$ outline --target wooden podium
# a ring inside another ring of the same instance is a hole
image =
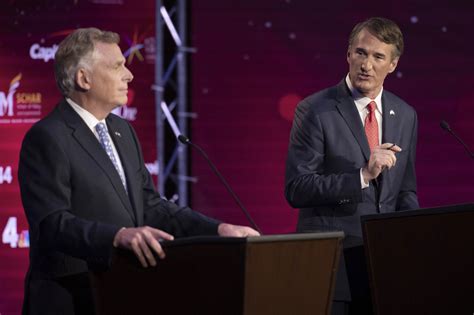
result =
[[[97,308],[97,314],[232,314],[259,315],[272,314],[330,314],[333,291],[343,236],[343,232],[320,233],[266,236],[246,238],[197,237],[180,239],[163,243],[167,258],[159,261],[156,267],[142,268],[132,252],[118,251],[111,268],[107,271],[91,273]]]
[[[463,205],[366,216],[362,217],[362,223],[374,312],[379,315],[460,314],[474,314],[474,204]]]

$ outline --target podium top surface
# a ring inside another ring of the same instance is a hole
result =
[[[406,217],[417,216],[434,215],[454,213],[465,212],[469,212],[474,211],[474,203],[468,203],[466,204],[453,205],[428,208],[402,211],[380,214],[374,214],[362,216],[361,219],[362,224],[369,221],[388,219]]]
[[[182,238],[179,238],[172,241],[165,241],[161,243],[164,248],[170,247],[191,245],[196,244],[238,244],[251,243],[274,242],[320,239],[343,238],[345,234],[341,231],[336,231],[332,232],[308,233],[288,234],[268,235],[244,238],[236,237],[205,236],[198,236]]]
[[[306,233],[289,234],[273,235],[265,235],[257,237],[251,237],[247,238],[247,242],[251,243],[264,242],[274,242],[287,241],[302,240],[321,239],[340,238],[344,238],[344,232],[340,231],[334,231],[330,232]]]

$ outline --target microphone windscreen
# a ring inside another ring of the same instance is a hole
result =
[[[178,140],[183,144],[188,144],[190,142],[189,138],[188,138],[185,136],[181,134],[181,135],[178,136]]]
[[[451,131],[451,129],[449,125],[446,121],[442,120],[440,123],[440,127],[445,130],[447,131]]]

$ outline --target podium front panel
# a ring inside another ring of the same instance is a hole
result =
[[[474,310],[474,204],[458,206],[401,212],[395,214],[363,217],[363,227],[366,251],[368,258],[369,274],[374,307],[377,315],[442,314],[472,314]]]

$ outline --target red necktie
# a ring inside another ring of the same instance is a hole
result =
[[[379,132],[378,123],[375,115],[376,107],[376,103],[372,100],[367,106],[367,108],[369,112],[366,117],[365,122],[365,131],[371,152],[376,146],[379,146]]]

